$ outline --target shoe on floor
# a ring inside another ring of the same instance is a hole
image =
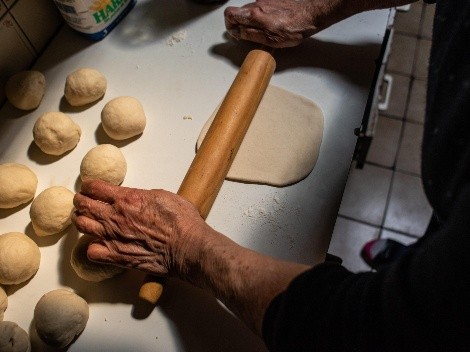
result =
[[[405,252],[407,246],[400,243],[394,240],[390,239],[376,239],[366,243],[363,247],[360,254],[363,260],[373,269],[377,269],[381,267],[392,263],[400,256]]]

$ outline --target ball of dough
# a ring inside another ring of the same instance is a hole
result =
[[[99,179],[117,185],[121,184],[125,177],[127,170],[127,163],[120,149],[113,145],[109,144],[101,144],[89,150],[82,160],[80,167],[80,175],[82,180]]]
[[[2,321],[4,316],[4,312],[5,312],[8,306],[8,298],[6,293],[2,287],[0,285],[0,321]]]
[[[72,252],[71,259],[71,265],[79,277],[87,281],[98,282],[111,278],[123,272],[124,269],[113,265],[97,263],[89,260],[87,254],[88,245],[93,241],[93,237],[86,235],[82,235],[78,241]]]
[[[33,201],[30,208],[30,216],[33,228],[37,235],[42,237],[59,233],[66,229],[71,223],[71,218],[74,210],[73,199],[75,194],[63,186],[53,186],[41,192]]]
[[[38,107],[44,95],[46,82],[43,73],[36,71],[22,71],[10,77],[7,82],[5,88],[5,94],[9,102],[18,109],[25,110],[31,110]]]
[[[104,107],[101,113],[101,119],[103,128],[108,136],[116,140],[122,140],[130,138],[140,134],[144,131],[146,124],[146,118],[142,104],[135,98],[128,96],[122,96],[109,101]]]
[[[5,352],[31,352],[31,344],[29,336],[27,332],[15,323],[10,321],[2,321],[0,324],[0,351]]]
[[[107,81],[104,75],[96,69],[88,68],[82,68],[73,72],[67,76],[65,85],[64,94],[69,104],[73,106],[82,106],[93,102],[104,96],[107,86]]]
[[[76,294],[66,289],[58,289],[49,292],[42,296],[35,306],[34,315],[35,328],[39,336],[46,344],[60,348],[67,346],[83,331],[87,323],[89,316],[89,308],[87,302],[82,298]]]
[[[38,118],[33,128],[33,137],[36,144],[44,153],[55,155],[60,155],[74,148],[79,142],[81,134],[81,127],[73,121],[69,116],[61,112],[47,112]]]
[[[35,242],[25,234],[17,232],[10,232],[0,236],[0,284],[9,285],[21,283],[31,278],[37,271],[40,265],[41,255],[39,248]]]
[[[18,163],[6,163],[4,164],[0,164],[0,208],[12,208],[28,202],[33,198],[36,192],[38,180],[36,174],[26,166]]]

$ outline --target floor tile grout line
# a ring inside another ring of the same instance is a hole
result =
[[[417,173],[410,171],[405,170],[392,166],[387,166],[380,164],[376,162],[366,161],[365,164],[386,170],[390,171],[395,172],[409,176],[411,176],[421,178],[421,175]]]
[[[398,140],[398,147],[392,165],[392,173],[387,193],[385,206],[382,217],[380,227],[379,238],[382,238],[383,230],[385,228],[385,224],[389,207],[396,174],[397,170],[397,164],[404,136],[404,132],[406,124],[408,110],[411,97],[411,92],[413,80],[413,73],[415,68],[417,57],[418,49],[418,45],[414,48],[413,57],[412,72],[408,83],[406,100],[405,105],[404,115],[401,120],[403,121],[400,127],[400,132]],[[421,26],[423,19],[423,11],[421,11],[420,18],[420,25],[419,30],[421,30]]]
[[[364,225],[372,227],[378,229],[380,233],[379,232],[379,238],[381,237],[380,234],[383,230],[389,231],[392,232],[408,237],[415,239],[419,239],[421,237],[420,236],[400,230],[385,226],[383,226],[375,224],[359,219],[350,216],[344,215],[338,215],[338,218],[342,218],[346,220],[355,222]]]

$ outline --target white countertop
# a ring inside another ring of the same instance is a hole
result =
[[[46,94],[39,108],[29,113],[16,110],[7,103],[0,111],[0,163],[15,162],[27,164],[39,177],[37,194],[51,185],[61,185],[75,191],[79,185],[79,165],[86,152],[97,144],[112,142],[120,147],[128,162],[128,171],[123,186],[144,188],[162,188],[176,192],[194,156],[195,142],[204,123],[226,93],[248,51],[256,46],[243,42],[235,43],[226,37],[222,11],[226,5],[240,6],[245,2],[233,0],[220,7],[199,5],[185,0],[148,1],[141,1],[109,36],[99,42],[90,42],[65,26],[33,68],[45,73],[47,84]],[[312,173],[299,183],[282,188],[225,181],[207,220],[209,224],[242,245],[279,258],[313,264],[322,260],[327,250],[339,207],[356,141],[353,130],[360,125],[389,13],[384,10],[357,15],[320,33],[297,48],[275,50],[277,69],[270,83],[312,99],[322,108],[325,118],[324,135],[317,163]],[[70,253],[78,236],[77,230],[70,228],[67,235],[38,238],[30,226],[29,205],[13,211],[0,210],[0,233],[15,231],[28,233],[40,246],[42,257],[40,270],[27,284],[9,288],[9,305],[4,319],[15,321],[37,340],[31,324],[35,304],[44,293],[60,287],[69,287],[87,300],[90,306],[90,319],[84,332],[68,350],[78,351],[263,351],[264,344],[248,330],[208,293],[175,280],[169,282],[158,306],[151,312],[142,312],[134,305],[142,278],[142,273],[131,272],[99,284],[89,283],[78,278],[69,264]],[[128,142],[116,143],[108,139],[99,127],[101,110],[106,102],[120,95],[131,95],[142,101],[148,120],[143,136]],[[45,156],[34,144],[31,131],[35,121],[44,112],[59,110],[67,113],[82,127],[82,136],[77,148],[62,157]],[[108,77],[108,89],[103,99],[87,109],[71,109],[62,101],[65,76],[79,67],[94,67]],[[44,348],[35,341],[36,349]]]

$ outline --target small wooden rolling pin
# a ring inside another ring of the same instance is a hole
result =
[[[256,49],[249,52],[222,103],[177,193],[195,205],[202,218],[206,219],[232,163],[274,72],[276,64],[274,59],[268,52]],[[140,289],[139,297],[151,304],[156,304],[162,292],[162,282],[156,277],[148,276]]]

